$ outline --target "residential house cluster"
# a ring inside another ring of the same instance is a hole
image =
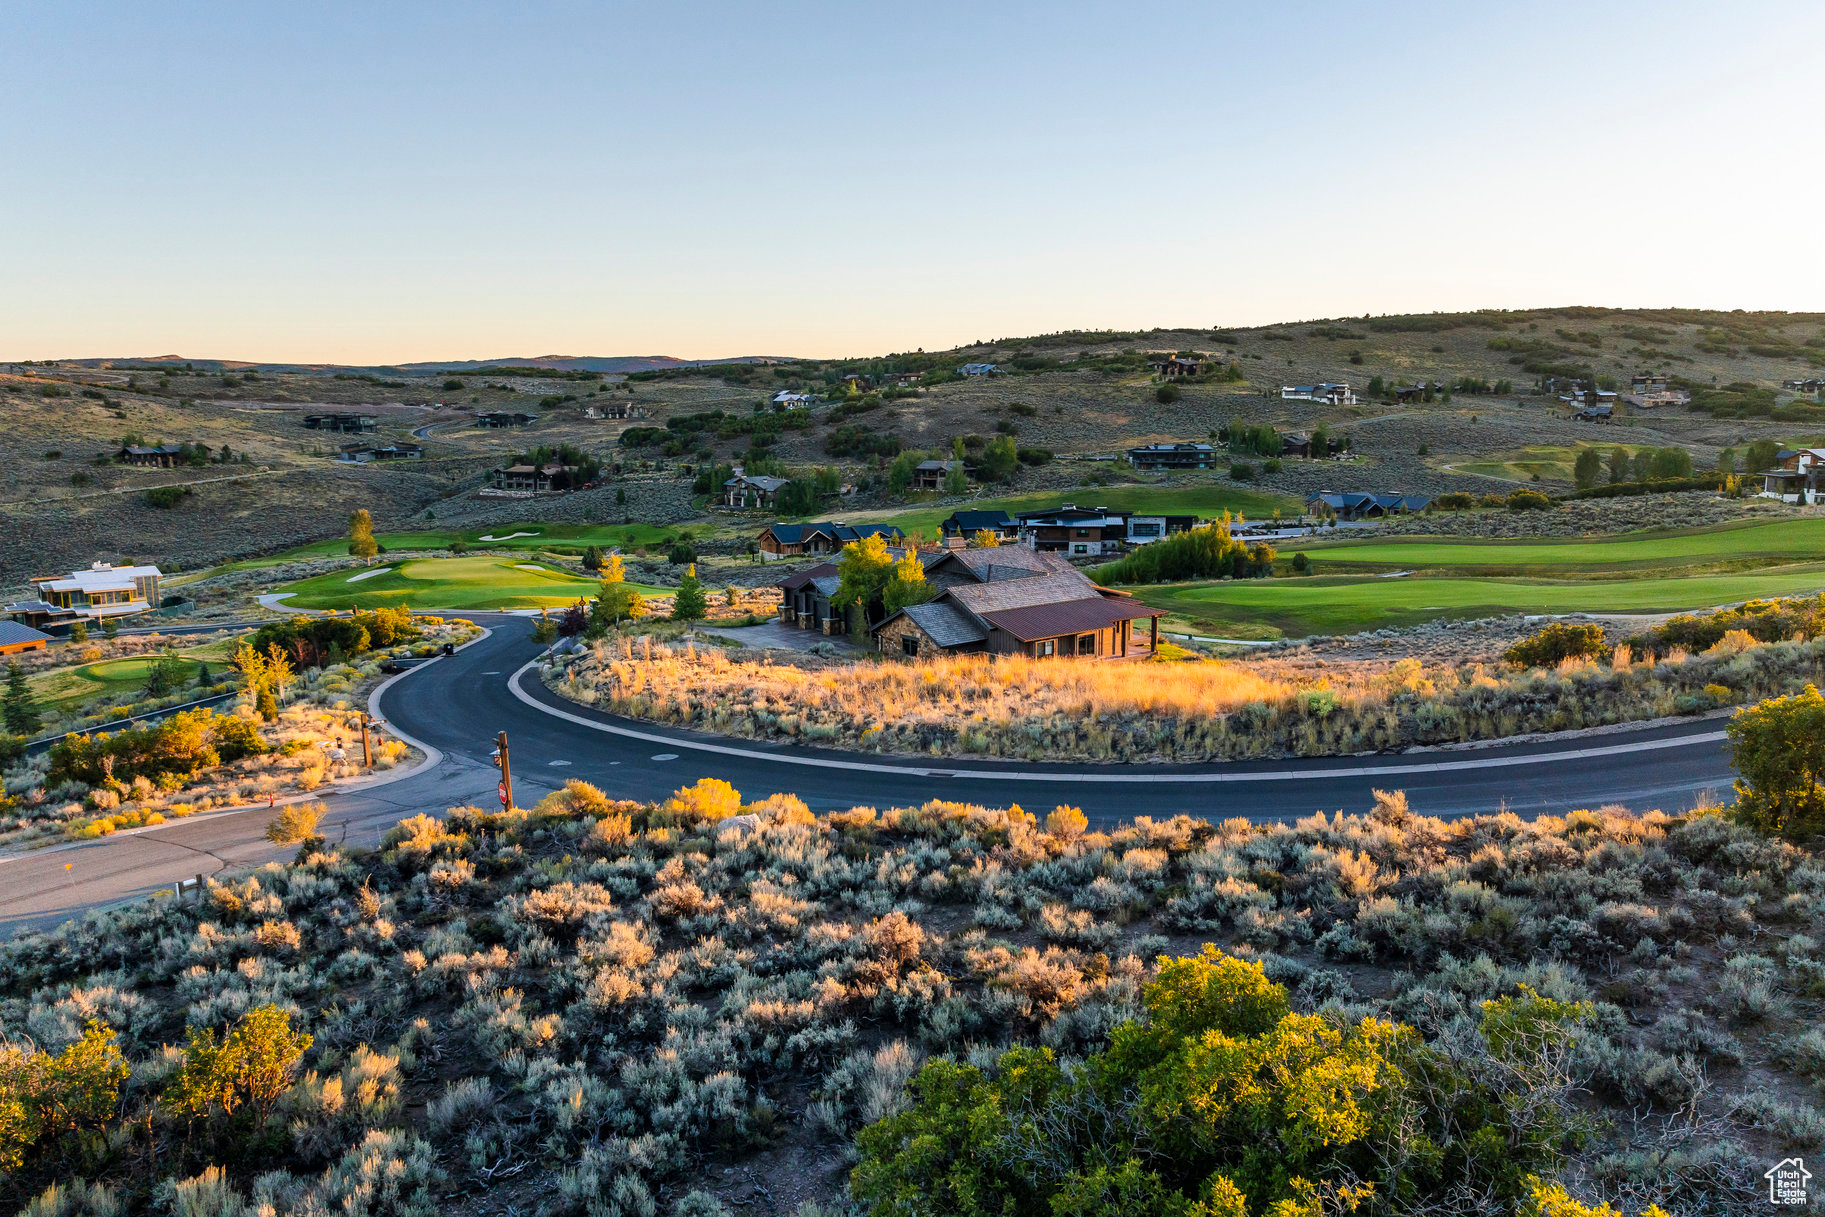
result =
[[[1158,619],[1164,612],[1147,607],[1123,592],[1100,588],[1060,555],[1015,547],[928,551],[918,555],[933,598],[873,621],[868,632],[881,652],[908,657],[933,657],[961,652],[1036,657],[1120,658],[1150,652],[1157,644]],[[827,563],[782,579],[782,623],[834,635],[845,631],[844,613],[831,602],[840,584],[837,565]],[[1137,639],[1134,626],[1139,621],[1149,622],[1148,641]]]
[[[1081,508],[1071,503],[1060,507],[1010,514],[999,510],[958,511],[941,523],[940,532],[947,545],[964,545],[979,532],[993,532],[998,542],[1018,545],[1040,552],[1064,554],[1068,557],[1098,557],[1121,553],[1124,547],[1149,543],[1197,526],[1198,518],[1193,515],[1151,515],[1101,507]]]
[[[38,629],[65,630],[75,622],[90,622],[147,612],[159,606],[161,572],[156,565],[117,565],[98,561],[89,568],[64,575],[33,577],[34,599],[6,605],[4,611],[17,622]]]
[[[758,547],[764,561],[803,556],[820,556],[834,554],[850,543],[880,534],[889,544],[899,544],[905,536],[898,527],[886,524],[850,525],[834,521],[793,524],[777,522],[762,529],[758,538]]]

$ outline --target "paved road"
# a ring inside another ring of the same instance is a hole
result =
[[[1205,766],[1028,765],[1015,762],[918,762],[703,736],[623,720],[568,703],[543,689],[527,666],[538,654],[526,617],[475,614],[494,633],[449,657],[429,663],[384,690],[377,702],[383,719],[441,754],[435,764],[406,779],[368,791],[331,796],[324,823],[331,838],[369,846],[402,815],[493,801],[497,772],[487,761],[496,731],[509,731],[517,803],[527,805],[572,777],[590,780],[612,796],[655,800],[706,775],[726,778],[749,800],[780,792],[796,793],[815,810],[902,805],[938,798],[1047,810],[1062,802],[1082,807],[1096,824],[1146,814],[1287,821],[1317,810],[1365,810],[1374,788],[1405,789],[1416,812],[1447,816],[1499,810],[1528,815],[1616,803],[1639,809],[1688,807],[1700,791],[1727,793],[1731,776],[1718,720],[1476,750]],[[283,857],[260,836],[270,813],[263,808],[196,819],[0,862],[0,935],[54,923],[91,906],[142,896],[186,876]]]

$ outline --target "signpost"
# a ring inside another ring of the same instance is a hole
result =
[[[493,758],[495,764],[501,771],[501,778],[498,784],[497,791],[503,810],[512,808],[512,785],[508,739],[506,732],[502,731],[497,736],[495,752]]]

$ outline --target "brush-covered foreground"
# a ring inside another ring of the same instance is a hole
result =
[[[549,686],[567,698],[613,713],[736,736],[800,740],[897,754],[1010,756],[1029,760],[1198,761],[1280,755],[1327,755],[1502,738],[1697,713],[1792,692],[1825,679],[1825,639],[1819,636],[1821,601],[1753,602],[1744,609],[1690,618],[1691,630],[1652,634],[1595,655],[1518,669],[1504,665],[1262,658],[1228,662],[1179,653],[1138,662],[1047,660],[965,654],[928,660],[831,659],[809,654],[747,653],[658,644],[647,636],[608,639],[552,662],[543,672]]]
[[[1603,810],[1525,822],[1505,813],[1439,822],[1387,794],[1364,816],[1316,816],[1292,826],[1147,819],[1096,833],[1073,808],[1046,816],[946,803],[815,817],[789,795],[745,807],[729,785],[708,778],[658,807],[613,802],[579,782],[528,810],[406,819],[369,855],[309,841],[294,864],[84,919],[0,946],[0,1153],[11,1154],[0,1200],[38,1214],[800,1213],[966,1213],[958,1187],[996,1213],[1195,1213],[1285,1217],[1355,1213],[1582,1213],[1566,1195],[1701,1216],[1747,1211],[1771,1163],[1819,1144],[1825,1057],[1825,864],[1710,813],[1678,818]],[[1212,943],[1228,954],[1163,967]]]

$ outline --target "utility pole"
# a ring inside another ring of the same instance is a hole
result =
[[[372,765],[368,715],[364,712],[360,718],[360,722],[364,762],[364,769],[371,769]]]
[[[508,738],[506,732],[502,731],[497,736],[494,760],[501,772],[501,778],[497,789],[503,810],[508,809],[512,807],[512,790]]]

